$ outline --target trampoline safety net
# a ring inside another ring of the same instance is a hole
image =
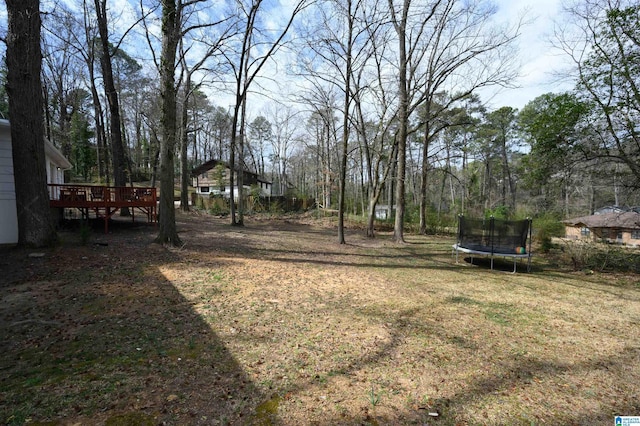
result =
[[[527,247],[527,239],[530,243],[531,219],[517,220],[505,220],[493,218],[481,219],[471,219],[463,216],[459,216],[458,237],[458,245],[459,247],[489,254],[527,254],[531,247]]]

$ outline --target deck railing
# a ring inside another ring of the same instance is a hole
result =
[[[129,202],[133,204],[144,203],[155,203],[157,200],[157,192],[156,188],[148,187],[124,187],[68,184],[48,184],[50,200],[63,202],[71,207],[78,205],[86,206],[88,202],[97,204],[104,203],[125,203]]]
[[[135,221],[135,210],[137,209],[145,213],[149,222],[157,222],[157,188],[145,187],[124,187],[89,185],[63,184],[49,184],[50,207],[77,209],[82,213],[83,218],[89,218],[90,213],[94,214],[96,218],[104,218],[105,233],[108,233],[108,223],[111,217],[119,210],[130,207],[132,221]]]

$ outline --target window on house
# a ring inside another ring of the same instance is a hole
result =
[[[631,239],[633,239],[640,240],[640,230],[635,230],[631,231]]]
[[[590,234],[590,229],[586,227],[582,227],[580,231],[581,236],[589,236]]]
[[[204,187],[200,187],[200,192],[203,193],[209,193],[210,191],[210,187],[206,186],[202,186]]]

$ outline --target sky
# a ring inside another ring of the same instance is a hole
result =
[[[513,89],[491,89],[480,94],[487,101],[492,108],[499,108],[503,106],[511,106],[519,109],[538,96],[550,92],[559,92],[570,90],[573,85],[570,81],[561,81],[553,74],[569,66],[566,56],[553,49],[549,41],[553,34],[554,24],[561,16],[561,0],[497,0],[498,10],[496,19],[511,22],[517,22],[519,16],[524,15],[525,19],[531,21],[522,29],[522,33],[519,43],[519,56],[522,64],[521,75],[514,83],[520,87]]]
[[[493,88],[479,92],[482,99],[487,102],[490,109],[496,109],[505,106],[509,106],[520,109],[530,101],[542,94],[550,92],[561,92],[572,88],[572,82],[563,82],[554,76],[554,71],[560,71],[568,65],[566,56],[562,55],[551,47],[549,40],[553,34],[554,22],[558,20],[561,15],[561,0],[494,0],[499,9],[495,20],[512,24],[516,23],[522,15],[528,23],[522,28],[522,34],[519,41],[519,58],[522,65],[520,75],[513,83],[519,87],[513,89]],[[0,19],[2,30],[6,30],[6,10],[0,7]],[[110,0],[112,5],[124,6],[131,0]],[[122,10],[119,6],[115,10]]]
[[[573,89],[573,81],[562,81],[555,73],[561,72],[571,66],[566,55],[551,46],[551,41],[555,27],[562,16],[562,0],[493,0],[498,7],[498,11],[495,17],[496,22],[514,25],[522,17],[526,23],[522,28],[518,43],[518,59],[521,64],[520,75],[513,83],[517,87],[509,89],[501,88],[490,88],[479,92],[482,100],[487,103],[490,110],[506,106],[522,109],[528,102],[543,94],[551,92],[557,93]],[[253,103],[262,102],[254,96]]]

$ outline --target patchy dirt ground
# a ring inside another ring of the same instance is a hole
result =
[[[305,217],[271,218],[248,217],[245,227],[230,227],[227,220],[204,215],[177,213],[178,228],[185,246],[175,249],[152,244],[156,229],[147,225],[119,224],[107,236],[93,230],[87,245],[80,245],[80,231],[63,232],[61,245],[32,258],[33,250],[0,251],[0,422],[5,424],[90,425],[212,425],[219,424],[348,425],[419,424],[450,425],[613,424],[614,415],[640,415],[640,279],[636,276],[586,275],[549,269],[538,259],[532,273],[511,274],[455,262],[450,250],[451,239],[408,235],[407,244],[397,245],[384,233],[371,241],[356,229],[347,232],[347,245],[337,245],[336,231],[329,218],[321,221]]]

